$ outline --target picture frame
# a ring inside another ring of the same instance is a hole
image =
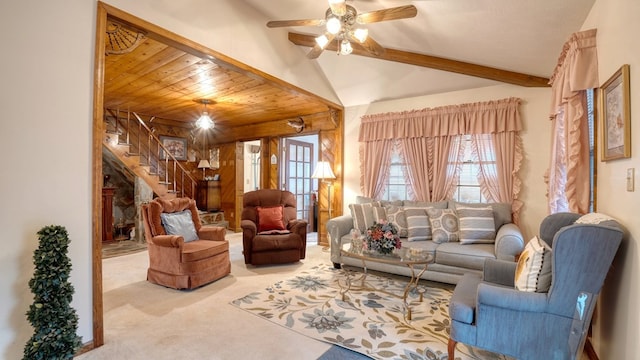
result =
[[[631,157],[630,98],[629,73],[629,65],[625,64],[610,77],[600,88],[599,92],[602,141],[602,146],[601,161],[607,161],[611,160]]]
[[[159,140],[162,145],[176,160],[181,161],[187,161],[187,140],[186,138],[166,136],[159,136]],[[160,160],[166,160],[166,155],[164,150],[160,148]]]

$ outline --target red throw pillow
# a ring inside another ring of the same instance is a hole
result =
[[[256,207],[258,218],[258,232],[273,230],[287,230],[284,224],[283,213],[283,207],[281,204],[280,206],[270,207]]]

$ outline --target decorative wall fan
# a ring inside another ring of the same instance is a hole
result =
[[[346,4],[346,0],[328,0],[330,6],[326,11],[324,19],[288,20],[270,21],[266,24],[268,28],[296,26],[326,26],[325,33],[315,38],[316,44],[307,55],[310,59],[317,58],[332,40],[337,42],[338,54],[347,55],[353,51],[352,43],[358,44],[372,54],[379,57],[386,50],[368,35],[368,29],[361,25],[379,22],[415,17],[418,9],[413,5],[409,5],[361,13],[358,13],[354,7]]]

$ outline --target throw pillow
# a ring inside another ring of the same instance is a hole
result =
[[[458,219],[455,210],[451,209],[438,209],[428,208],[427,211],[428,214],[432,232],[432,239],[434,243],[455,242],[459,240],[459,234]]]
[[[258,220],[258,232],[261,232],[273,230],[286,230],[284,222],[284,214],[283,207],[281,204],[280,206],[266,207],[256,207],[257,214]]]
[[[193,222],[191,211],[187,209],[179,212],[171,213],[161,213],[160,215],[162,223],[166,233],[169,235],[178,235],[183,237],[185,242],[193,241],[199,239]]]
[[[407,221],[403,207],[393,205],[389,205],[384,207],[386,214],[387,221],[395,225],[398,229],[398,235],[402,238],[408,237],[408,226]]]
[[[518,262],[515,275],[515,286],[517,290],[529,292],[547,292],[550,286],[552,273],[551,269],[552,255],[551,248],[537,236],[536,236],[528,242],[520,256]]]
[[[429,221],[429,217],[427,213],[427,208],[405,208],[404,211],[406,217],[407,223],[408,232],[407,241],[424,241],[432,239],[432,234],[431,225]]]
[[[496,235],[493,211],[491,206],[485,207],[457,207],[456,211],[459,223],[459,234],[461,244],[486,243],[494,243]]]
[[[380,222],[380,220],[386,220],[386,214],[383,207],[379,206],[379,202],[371,202],[373,203],[355,204],[350,204],[349,207],[351,211],[351,215],[353,220],[353,228],[358,230],[363,233],[376,222]]]
[[[583,215],[574,222],[577,224],[598,224],[609,221],[615,221],[615,219],[607,215],[600,213],[590,213]]]
[[[454,205],[449,207],[453,208],[466,207],[481,207],[492,206],[493,212],[496,232],[503,225],[508,223],[512,223],[512,205],[509,203],[462,203],[454,201]]]

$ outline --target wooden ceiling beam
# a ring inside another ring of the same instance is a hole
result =
[[[369,52],[357,43],[352,43],[353,50],[352,55],[356,55],[413,65],[444,71],[493,80],[510,84],[528,87],[549,87],[549,79],[542,77],[494,68],[460,61],[405,51],[390,49],[385,49],[385,52],[379,55],[375,55]],[[288,39],[293,43],[297,45],[311,47],[316,46],[315,37],[311,35],[289,32]],[[338,51],[336,42],[332,41],[324,50]]]

